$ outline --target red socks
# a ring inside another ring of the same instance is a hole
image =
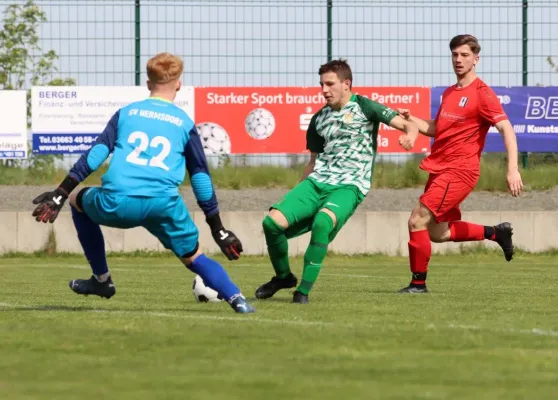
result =
[[[425,283],[429,260],[431,256],[432,248],[429,235],[428,230],[422,230],[420,231],[410,232],[410,239],[408,243],[409,252],[410,268],[413,275],[411,284],[416,285],[424,285]]]
[[[454,242],[475,241],[480,241],[485,239],[485,226],[462,221],[455,221],[449,223],[450,233],[450,240]]]
[[[428,265],[432,252],[432,248],[428,230],[419,230],[421,231],[410,232],[410,239],[408,243],[410,266],[412,277],[411,285],[418,286],[424,286],[426,280]],[[495,231],[493,227],[485,226],[462,221],[449,222],[450,236],[450,240],[454,242],[476,241],[489,240],[495,240]]]

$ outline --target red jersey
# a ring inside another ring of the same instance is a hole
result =
[[[430,155],[423,160],[420,166],[423,170],[433,174],[452,171],[463,177],[466,182],[474,188],[480,174],[480,159],[489,127],[508,118],[502,107],[498,98],[492,89],[478,77],[472,83],[464,88],[459,88],[454,85],[445,90],[442,96],[442,101],[435,120],[436,126],[436,132]]]

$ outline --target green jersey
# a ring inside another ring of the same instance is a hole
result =
[[[318,153],[315,164],[314,171],[308,176],[316,181],[336,186],[343,185],[355,185],[365,196],[370,189],[372,176],[377,148],[377,139],[380,123],[388,124],[398,114],[394,110],[360,95],[352,95],[351,99],[341,110],[335,111],[326,105],[312,117],[307,133],[307,149],[314,153]]]

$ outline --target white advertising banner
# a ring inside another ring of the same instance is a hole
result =
[[[27,158],[27,104],[26,91],[22,90],[1,90],[0,93],[0,122],[0,159],[23,159]]]
[[[32,87],[32,118],[33,152],[37,154],[78,154],[83,153],[89,149],[103,130],[114,113],[119,109],[133,102],[142,100],[150,96],[148,89],[144,86],[93,87],[89,86],[54,86],[40,87]],[[174,103],[181,108],[193,119],[194,115],[194,87],[181,86]]]

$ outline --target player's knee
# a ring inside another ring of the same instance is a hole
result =
[[[83,212],[83,204],[82,206],[83,197],[85,193],[89,188],[84,188],[79,191],[77,191],[71,192],[69,196],[68,195],[68,200],[72,208],[78,211],[79,212]]]
[[[76,210],[81,212],[82,210],[82,208],[77,205],[77,197],[78,193],[72,192],[68,197],[68,201],[71,207]]]
[[[413,213],[410,217],[408,221],[408,226],[409,230],[414,231],[419,230],[426,229],[427,225],[428,225],[427,221],[424,220],[424,218],[417,214]]]
[[[332,210],[325,208],[323,208],[319,210],[318,215],[320,214],[324,214],[328,216],[330,218],[333,225],[333,227],[335,227],[337,223],[337,218],[333,211],[330,211]]]
[[[276,233],[277,231],[281,232],[288,227],[288,222],[287,224],[286,219],[280,211],[279,214],[284,218],[284,223],[281,223],[281,218],[274,218],[273,211],[277,211],[273,209],[271,213],[266,216],[262,222],[262,227],[265,235]]]
[[[278,228],[277,227],[277,226],[269,215],[268,215],[263,219],[262,224],[262,228],[265,235],[268,235]]]
[[[427,229],[432,219],[432,214],[430,210],[422,204],[420,204],[415,207],[408,221],[408,228],[412,231]]]
[[[180,256],[181,261],[185,264],[186,267],[189,267],[198,256],[202,254],[201,250],[199,248],[199,242],[196,242],[194,249],[185,253]]]
[[[316,214],[312,226],[312,232],[316,231],[329,234],[333,231],[334,227],[334,221],[332,217],[326,212],[321,211]]]
[[[277,225],[284,229],[286,229],[289,227],[289,223],[285,215],[280,211],[276,209],[271,209],[269,213],[269,215]]]

